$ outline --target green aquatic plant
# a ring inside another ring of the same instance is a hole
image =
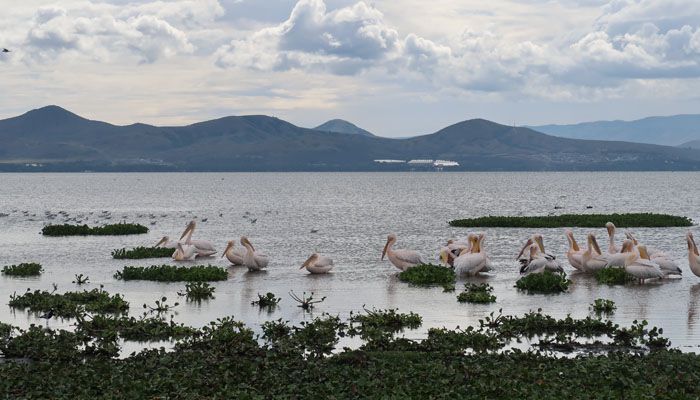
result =
[[[197,330],[193,328],[174,322],[172,315],[168,322],[159,317],[151,317],[145,312],[140,318],[116,315],[84,315],[78,319],[76,326],[76,331],[85,334],[86,336],[99,337],[106,335],[118,334],[123,340],[144,342],[149,341],[157,341],[183,338],[196,334]]]
[[[348,332],[352,335],[359,335],[362,337],[370,336],[374,333],[393,333],[401,331],[405,329],[416,329],[422,325],[422,317],[412,312],[406,313],[400,313],[395,309],[378,310],[376,309],[369,310],[365,308],[363,313],[350,313],[349,321],[352,329]]]
[[[228,279],[228,274],[225,268],[209,265],[201,265],[188,267],[184,266],[160,265],[155,265],[148,267],[125,266],[122,270],[115,273],[115,279],[126,280],[144,280],[168,282],[187,281],[185,282],[202,281],[220,281]]]
[[[459,294],[457,298],[459,302],[477,303],[491,303],[496,301],[496,296],[492,294],[493,288],[492,286],[486,283],[482,284],[475,284],[465,283],[465,290]]]
[[[76,274],[74,279],[75,279],[72,283],[76,284],[79,286],[89,283],[89,277],[82,274]]]
[[[13,276],[39,276],[43,272],[43,268],[41,264],[35,263],[19,263],[21,264],[14,265],[4,266],[2,270],[2,275]]]
[[[97,227],[90,227],[87,225],[73,225],[69,224],[53,225],[47,225],[42,228],[42,234],[45,236],[98,236],[143,234],[148,233],[148,228],[140,224],[126,223],[118,223],[116,224],[109,224]]]
[[[624,214],[570,214],[546,216],[490,216],[466,219],[450,220],[449,225],[456,227],[503,227],[526,228],[549,228],[572,227],[585,227],[592,228],[603,227],[608,222],[612,222],[619,227],[687,227],[693,225],[692,219],[686,217],[663,214],[643,213],[628,213]]]
[[[32,292],[28,289],[24,294],[20,295],[14,294],[10,296],[9,306],[18,309],[29,309],[29,311],[37,313],[43,313],[53,310],[55,315],[59,317],[75,317],[84,310],[97,313],[123,313],[128,311],[129,307],[129,303],[119,294],[111,295],[100,287],[89,291],[85,290],[81,292],[68,292],[61,294],[45,291],[36,290]]]
[[[111,254],[114,259],[136,259],[159,258],[171,257],[174,251],[173,249],[158,247],[136,247],[131,249],[123,248],[113,250]]]
[[[269,292],[264,295],[257,294],[258,299],[251,302],[252,305],[255,305],[261,308],[273,309],[282,300],[273,293]]]
[[[592,310],[597,313],[601,314],[602,313],[609,314],[613,313],[616,308],[614,301],[606,299],[595,299],[591,306]]]
[[[530,294],[538,293],[545,294],[566,292],[571,281],[561,274],[557,274],[547,271],[540,273],[531,273],[517,280],[515,285],[518,289],[523,290]]]
[[[314,293],[312,292],[307,296],[306,292],[303,292],[302,296],[298,296],[292,291],[289,292],[290,297],[298,303],[298,307],[302,308],[304,310],[308,311],[314,308],[315,304],[321,303],[326,300],[326,296],[319,299],[314,299]]]
[[[185,292],[178,292],[178,295],[185,296],[188,300],[199,301],[206,300],[214,298],[213,294],[215,290],[215,288],[205,282],[195,281],[197,282],[190,282],[185,285]]]
[[[612,285],[623,285],[629,282],[635,280],[633,276],[627,273],[625,269],[621,267],[616,267],[606,267],[596,271],[594,275],[597,282],[601,284]]]
[[[454,284],[456,280],[455,272],[450,268],[429,264],[424,264],[409,268],[398,275],[399,280],[415,285],[423,286],[444,285]]]
[[[169,312],[180,304],[177,301],[173,304],[167,304],[167,297],[163,296],[160,300],[155,300],[154,305],[143,304],[143,308],[150,311],[152,313],[160,314]]]

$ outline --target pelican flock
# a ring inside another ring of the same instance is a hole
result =
[[[607,251],[602,251],[593,232],[586,235],[586,249],[580,247],[571,229],[566,229],[564,235],[568,243],[566,258],[573,269],[581,273],[594,273],[604,268],[623,268],[642,283],[648,279],[663,278],[670,276],[682,276],[683,271],[671,255],[663,250],[648,247],[641,243],[632,232],[625,232],[625,238],[619,246],[615,239],[617,228],[612,222],[605,223],[608,239]],[[447,240],[438,250],[438,259],[443,266],[453,268],[459,275],[473,276],[492,271],[490,256],[484,248],[485,234],[470,232],[464,238]],[[541,273],[547,271],[560,274],[566,273],[556,256],[546,251],[543,234],[534,233],[524,242],[516,259],[519,263],[519,273],[524,274]],[[188,223],[179,240],[171,240],[169,236],[163,236],[154,247],[175,249],[172,258],[177,261],[191,261],[199,257],[211,256],[217,251],[210,241],[192,239],[197,225],[194,220]],[[244,266],[253,271],[265,269],[269,263],[269,257],[256,250],[248,238],[243,235],[240,239],[241,246],[236,246],[236,241],[228,241],[222,254],[233,266]],[[380,260],[387,258],[392,265],[401,271],[426,263],[419,251],[404,249],[394,249],[398,237],[392,233],[387,236]],[[334,268],[333,259],[314,252],[305,260],[299,269],[305,269],[312,274],[326,274]],[[688,231],[686,235],[689,267],[693,274],[700,277],[700,254],[692,232]]]

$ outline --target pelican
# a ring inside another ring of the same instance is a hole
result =
[[[638,247],[639,254],[633,252],[629,252],[626,257],[625,268],[626,272],[636,278],[642,283],[643,283],[645,279],[654,278],[660,278],[664,277],[664,274],[656,263],[649,260],[649,258],[646,247],[640,244]]]
[[[382,252],[381,261],[386,256],[394,266],[402,271],[404,271],[408,269],[425,263],[422,257],[417,251],[401,249],[394,250],[393,246],[397,239],[396,235],[392,233],[388,235],[386,243]]]
[[[177,247],[177,241],[170,240],[169,236],[165,236],[153,247],[159,248],[163,248],[176,249]]]
[[[538,234],[534,234],[525,244],[517,258],[521,264],[520,273],[544,272],[546,270],[551,272],[564,273],[564,271],[560,264],[556,261],[555,257],[546,253],[544,247],[542,236]],[[524,258],[520,258],[527,249],[529,249],[528,257]]]
[[[245,247],[241,247],[235,248],[235,241],[228,241],[227,246],[223,253],[221,257],[223,258],[224,256],[229,260],[231,264],[236,265],[243,265],[243,258],[245,257],[246,251]]]
[[[322,256],[317,253],[313,253],[302,265],[300,269],[306,268],[311,274],[324,274],[330,271],[334,266],[333,260],[328,257]]]
[[[621,250],[619,253],[605,255],[604,257],[607,261],[606,267],[624,267],[628,253],[633,252],[634,245],[632,241],[626,238],[623,242]]]
[[[216,251],[212,243],[208,241],[204,240],[193,240],[192,236],[196,227],[196,223],[193,219],[187,226],[185,230],[180,237],[181,242],[184,238],[186,244],[195,246],[196,250],[198,256],[209,256],[214,255]]]
[[[694,239],[692,232],[689,231],[686,236],[687,241],[688,245],[689,259],[689,266],[691,270],[696,276],[700,276],[700,253]]]
[[[676,262],[671,259],[666,253],[662,252],[658,252],[651,256],[649,261],[656,263],[664,274],[664,276],[673,275],[682,275],[682,271]]]
[[[618,253],[620,252],[616,245],[615,244],[614,238],[616,229],[616,226],[611,222],[606,222],[606,227],[608,234],[609,239],[608,254],[613,254]]]
[[[240,237],[240,242],[246,249],[246,253],[243,259],[243,265],[247,267],[249,270],[254,271],[260,270],[266,268],[269,262],[269,258],[265,255],[256,251],[253,246],[248,239],[244,236]]]
[[[482,233],[478,237],[474,236],[470,237],[471,245],[469,250],[463,249],[460,254],[454,261],[454,266],[457,273],[462,274],[467,274],[473,276],[481,272],[485,272],[490,270],[490,262],[488,256],[481,246],[485,237]]]
[[[637,246],[638,248],[639,244],[639,243],[636,237],[630,232],[625,232],[626,237],[634,242],[635,249],[638,254]],[[647,248],[647,254],[651,257],[653,257],[656,253],[660,252],[657,249],[653,248]]]
[[[446,245],[440,248],[438,258],[443,264],[447,266],[454,267],[454,259],[459,256],[462,250],[466,250],[469,251],[471,247],[470,239],[462,239],[455,241],[451,239],[448,240]],[[468,237],[476,236],[471,232]]]
[[[177,247],[175,251],[172,256],[173,260],[178,261],[190,261],[194,260],[197,255],[195,246],[187,244],[183,244],[178,242]]]
[[[605,267],[608,263],[606,259],[602,255],[595,236],[590,232],[587,236],[587,247],[586,251],[582,254],[582,269],[587,272],[595,272]]]
[[[575,239],[572,231],[567,229],[566,232],[566,236],[569,243],[569,249],[567,252],[567,258],[571,266],[578,270],[584,271],[582,264],[583,264],[583,256],[584,250],[580,249]]]

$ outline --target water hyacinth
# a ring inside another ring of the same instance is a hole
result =
[[[174,251],[173,249],[157,247],[137,247],[130,249],[123,248],[113,250],[111,254],[113,259],[136,259],[159,258],[171,257]]]
[[[188,282],[203,281],[222,281],[228,279],[228,273],[224,268],[210,265],[202,265],[187,267],[183,266],[161,265],[155,265],[148,267],[125,266],[122,270],[115,273],[115,279],[125,280],[143,280],[167,282],[171,282],[184,281]]]
[[[63,317],[75,317],[84,310],[97,313],[120,313],[127,312],[129,308],[129,304],[120,294],[112,295],[101,289],[96,288],[89,291],[85,290],[81,292],[68,292],[61,294],[45,291],[36,290],[32,292],[29,290],[21,295],[12,294],[10,297],[9,307],[20,309],[28,309],[33,312],[38,313],[44,313],[52,310],[56,316]]]
[[[186,284],[185,288],[185,292],[178,292],[178,295],[185,296],[187,300],[198,301],[206,300],[214,298],[213,294],[215,290],[215,288],[205,282],[198,282],[190,282]]]
[[[118,223],[116,224],[109,224],[97,227],[90,227],[87,225],[73,225],[69,224],[53,225],[47,225],[42,228],[42,235],[47,236],[98,236],[121,235],[144,234],[149,232],[148,228],[140,224],[126,223]]]
[[[590,304],[593,311],[599,314],[603,313],[608,314],[613,313],[616,308],[614,301],[606,299],[599,299],[594,299],[594,303]]]
[[[455,227],[502,227],[525,228],[550,228],[573,227],[585,227],[594,228],[603,227],[608,222],[612,222],[619,227],[685,227],[692,226],[692,220],[686,217],[663,214],[643,213],[629,213],[625,214],[566,214],[555,216],[489,216],[476,218],[451,220],[449,224]]]
[[[399,280],[410,283],[414,285],[424,286],[441,285],[447,285],[454,284],[456,277],[455,272],[449,268],[441,266],[429,264],[424,264],[413,267],[401,272],[398,276]]]
[[[264,295],[257,294],[258,299],[251,302],[252,305],[256,305],[261,308],[271,309],[277,306],[277,304],[282,300],[273,293],[269,292]]]
[[[486,283],[482,284],[475,284],[465,283],[465,290],[459,294],[457,298],[459,302],[477,303],[491,303],[496,301],[496,296],[492,294],[493,288],[492,286]]]
[[[42,265],[37,263],[22,263],[16,265],[4,266],[2,270],[2,275],[13,276],[39,276],[43,271]]]
[[[554,273],[547,271],[540,273],[533,273],[525,276],[516,281],[516,287],[521,290],[523,290],[530,294],[538,293],[545,294],[566,292],[571,282],[563,275]]]
[[[595,272],[594,276],[597,282],[601,284],[612,285],[623,285],[629,282],[634,280],[634,277],[627,273],[625,269],[621,267],[605,267]]]

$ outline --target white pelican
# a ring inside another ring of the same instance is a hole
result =
[[[636,278],[642,283],[643,283],[645,279],[654,278],[660,278],[664,277],[664,274],[656,263],[649,260],[648,254],[645,246],[639,244],[638,248],[639,254],[633,252],[629,252],[626,259],[625,268],[626,272]]]
[[[469,251],[471,247],[470,238],[477,235],[470,233],[467,240],[462,239],[455,241],[451,239],[447,241],[446,245],[440,248],[438,255],[438,259],[446,266],[454,267],[454,259],[464,250]]]
[[[682,271],[676,262],[671,259],[666,253],[659,251],[649,258],[650,260],[658,265],[665,276],[672,275],[682,275]]]
[[[615,243],[614,237],[615,237],[616,226],[611,222],[607,222],[606,227],[608,234],[609,239],[608,254],[615,254],[620,252]]]
[[[596,239],[592,233],[587,234],[587,247],[586,251],[582,254],[582,269],[587,272],[595,272],[603,268],[607,265],[607,261],[602,255]]]
[[[269,258],[265,255],[261,253],[256,251],[248,239],[244,236],[240,237],[240,242],[246,249],[246,253],[243,259],[243,265],[247,267],[249,270],[254,271],[260,270],[266,268],[269,262]]]
[[[603,256],[607,261],[606,267],[624,267],[628,254],[634,251],[634,245],[632,241],[628,239],[624,239],[620,253],[608,254]]]
[[[422,257],[417,251],[401,249],[394,250],[393,246],[397,239],[396,235],[392,233],[388,235],[386,243],[382,252],[381,261],[386,256],[395,267],[403,271],[415,266],[420,265],[425,263]]]
[[[195,246],[186,244],[178,243],[176,245],[176,249],[172,256],[173,260],[178,261],[191,261],[195,259],[197,255]]]
[[[687,241],[688,245],[689,259],[689,266],[691,270],[696,276],[700,276],[700,253],[694,239],[692,232],[689,231],[686,236]]]
[[[224,256],[229,260],[231,264],[236,265],[243,265],[243,258],[245,257],[246,251],[245,247],[235,247],[235,241],[228,241],[227,246],[223,253],[221,257],[223,258]]]
[[[544,247],[542,236],[538,234],[535,234],[528,240],[517,257],[521,264],[520,273],[544,272],[545,270],[557,273],[564,273],[564,271],[560,264],[556,261],[555,257],[546,253]],[[527,249],[529,249],[527,256],[520,258]]]
[[[333,260],[328,257],[319,255],[318,253],[313,253],[302,265],[300,269],[306,268],[311,274],[324,274],[330,271],[334,266]]]
[[[566,236],[569,243],[569,249],[566,254],[568,259],[571,266],[580,271],[584,271],[582,266],[583,262],[583,256],[584,250],[580,249],[577,243],[571,230],[567,229],[566,232]]]
[[[184,238],[186,244],[195,246],[196,250],[198,256],[209,256],[214,255],[216,251],[212,243],[208,241],[204,240],[196,240],[192,239],[192,236],[196,227],[196,223],[193,219],[187,226],[185,230],[180,237],[181,242]]]
[[[637,248],[640,244],[636,237],[630,232],[625,232],[626,237],[631,240],[632,240],[634,244],[635,250],[638,254],[638,252]],[[651,257],[653,257],[657,252],[658,254],[659,250],[652,248],[647,247],[647,254]]]
[[[165,236],[153,247],[159,248],[163,248],[176,249],[177,247],[177,241],[170,240],[169,236]]]
[[[481,272],[485,272],[490,270],[490,261],[487,254],[483,249],[482,244],[485,237],[482,233],[478,237],[474,236],[470,237],[471,245],[469,250],[463,249],[458,257],[454,261],[455,271],[459,274],[467,274],[473,276]]]

